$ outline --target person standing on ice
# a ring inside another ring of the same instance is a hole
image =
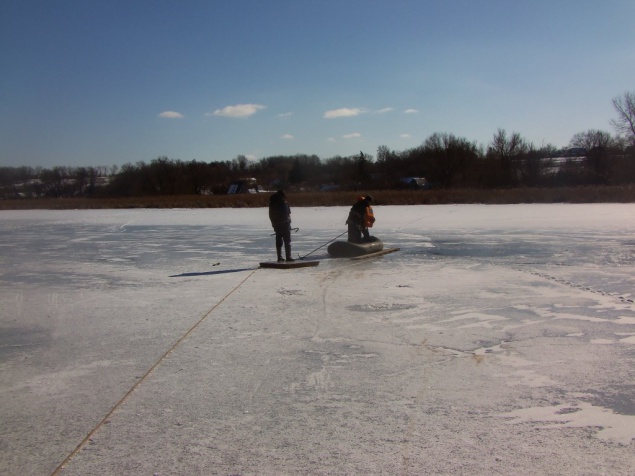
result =
[[[357,202],[352,206],[346,223],[348,226],[348,242],[357,243],[361,243],[364,241],[370,241],[370,236],[368,228],[372,227],[375,221],[373,210],[371,206],[373,198],[370,194],[364,197],[359,197]]]
[[[277,255],[277,261],[281,262],[285,260],[282,256],[282,249],[283,243],[285,249],[286,261],[291,262],[295,261],[291,255],[291,213],[290,208],[286,200],[286,196],[283,190],[279,190],[270,197],[269,206],[269,217],[273,228],[275,232],[275,240]]]

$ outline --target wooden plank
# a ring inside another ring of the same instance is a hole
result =
[[[389,249],[384,249],[380,251],[364,255],[353,257],[349,259],[353,260],[362,260],[376,257],[390,253],[392,253],[400,250],[400,248],[387,248]]]
[[[306,267],[313,267],[319,265],[319,261],[307,261],[297,260],[292,262],[261,262],[260,265],[261,268],[286,269],[290,269]]]

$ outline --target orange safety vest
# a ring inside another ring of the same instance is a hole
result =
[[[373,210],[371,206],[367,206],[365,210],[363,221],[364,221],[364,227],[368,228],[372,227],[375,221]]]

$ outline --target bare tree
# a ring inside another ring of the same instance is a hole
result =
[[[594,183],[607,184],[610,177],[612,165],[612,148],[614,148],[614,140],[610,133],[599,130],[591,130],[584,132],[575,134],[570,142],[570,146],[585,149],[586,153],[585,163],[592,175],[590,180]]]
[[[627,92],[620,96],[616,97],[612,101],[614,107],[618,114],[618,118],[611,120],[611,125],[620,133],[630,137],[631,141],[635,142],[635,92]]]
[[[427,164],[428,175],[426,178],[442,187],[449,188],[458,184],[464,183],[478,157],[477,148],[476,144],[465,139],[456,137],[452,134],[444,133],[434,133],[423,143],[423,157]]]
[[[610,133],[599,130],[588,130],[588,131],[575,134],[570,141],[570,147],[583,148],[588,152],[594,149],[606,149],[611,146],[613,139]]]
[[[527,154],[530,149],[530,144],[523,139],[519,133],[515,132],[509,137],[504,129],[499,128],[495,134],[487,150],[487,157],[491,159],[497,160],[500,164],[502,172],[502,185],[506,186],[513,185],[517,182],[517,167],[520,160]]]
[[[505,130],[499,128],[493,138],[487,151],[502,161],[508,161],[521,154],[525,153],[529,148],[529,144],[523,139],[519,133],[515,132],[508,138]]]
[[[240,173],[245,173],[247,170],[249,166],[249,162],[248,158],[244,155],[238,155],[232,162],[232,169]]]

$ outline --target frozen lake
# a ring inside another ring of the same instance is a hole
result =
[[[52,474],[64,466],[63,475],[180,474],[197,475],[396,474],[633,475],[635,458],[635,204],[403,206],[374,207],[377,222],[371,233],[401,251],[363,262],[327,259],[324,245],[344,231],[348,207],[293,208],[293,253],[320,259],[319,267],[290,270],[257,269],[259,262],[276,258],[266,209],[38,211],[0,211],[0,474]]]

